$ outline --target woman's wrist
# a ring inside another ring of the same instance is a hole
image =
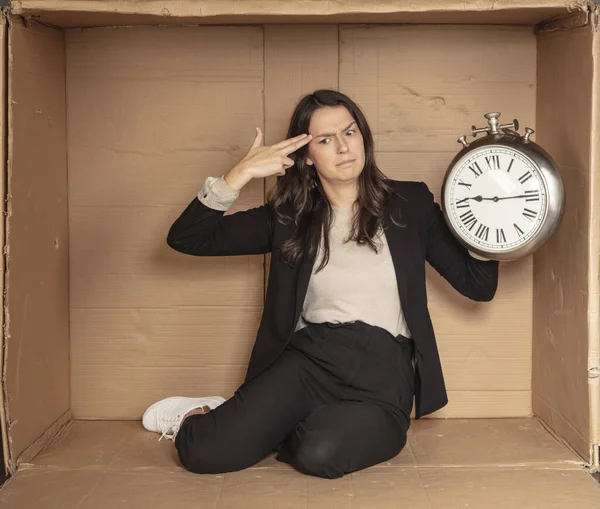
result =
[[[238,191],[242,189],[252,178],[244,168],[239,166],[234,166],[230,171],[225,174],[223,178],[228,185],[233,189]]]

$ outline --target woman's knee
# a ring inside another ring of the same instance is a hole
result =
[[[335,432],[328,430],[320,430],[320,431],[304,435],[300,441],[294,453],[293,464],[295,468],[304,473],[320,477],[329,478],[338,478],[343,476],[345,472],[340,455],[340,449],[341,443]]]
[[[242,470],[251,466],[261,459],[259,451],[254,447],[249,447],[250,444],[240,444],[231,437],[224,433],[216,433],[204,426],[191,427],[183,426],[176,438],[175,445],[181,465],[190,472],[200,474],[217,474]],[[199,416],[199,419],[206,416]]]
[[[218,458],[216,457],[213,437],[209,430],[199,422],[204,416],[200,416],[197,418],[188,418],[182,425],[175,439],[175,446],[180,462],[184,468],[191,472],[200,474],[211,473],[219,473],[217,467]]]

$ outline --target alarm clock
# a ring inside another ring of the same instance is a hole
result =
[[[463,147],[450,163],[444,176],[442,188],[442,208],[446,222],[456,238],[473,256],[489,260],[508,261],[519,259],[532,253],[543,245],[556,229],[562,218],[565,202],[563,181],[555,162],[545,150],[530,139],[534,129],[525,128],[525,135],[518,134],[519,124],[515,118],[511,124],[499,124],[500,112],[493,112],[484,114],[489,126],[482,128],[472,127],[472,137],[482,133],[487,134],[468,144],[464,135],[457,140]]]

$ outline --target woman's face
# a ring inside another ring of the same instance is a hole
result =
[[[332,185],[349,183],[357,180],[364,167],[365,161],[365,156],[363,138],[353,117],[344,106],[318,108],[313,114],[310,123],[308,133],[312,135],[312,139],[308,146],[307,164],[315,166],[321,181]]]

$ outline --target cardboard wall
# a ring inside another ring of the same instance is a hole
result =
[[[171,395],[228,394],[242,381],[262,309],[264,256],[199,259],[172,251],[165,243],[168,228],[198,192],[206,177],[222,175],[246,153],[255,135],[254,126],[263,124],[263,39],[261,27],[158,28],[67,31],[67,71],[68,85],[71,275],[72,412],[76,418],[139,418],[146,407],[157,399]],[[249,183],[232,212],[264,203],[263,181]]]
[[[172,252],[163,241],[169,226],[195,194],[206,176],[222,174],[243,156],[254,136],[254,126],[263,124],[268,144],[284,137],[291,110],[302,94],[319,87],[336,87],[352,96],[364,109],[374,131],[379,165],[391,178],[425,180],[438,198],[445,167],[459,148],[455,140],[475,123],[482,124],[484,112],[499,110],[508,121],[516,116],[522,124],[535,128],[535,38],[530,28],[510,27],[412,26],[390,27],[331,25],[317,28],[308,26],[127,28],[67,31],[67,64],[71,270],[72,412],[76,418],[136,418],[156,399],[171,395],[230,395],[241,382],[260,317],[264,287],[263,257],[197,259]],[[532,267],[530,258],[502,266],[498,297],[490,304],[474,303],[458,295],[434,273],[429,273],[430,302],[452,403],[438,415],[456,417],[529,415],[531,411],[531,345]],[[263,203],[266,181],[256,181],[245,187],[234,210]]]
[[[587,26],[578,29],[541,34],[538,43],[538,105],[537,118],[539,143],[550,149],[562,173],[566,194],[566,206],[563,221],[549,242],[535,254],[534,272],[533,355],[533,410],[553,429],[562,436],[584,457],[589,457],[590,421],[588,389],[588,353],[589,341],[588,310],[590,294],[590,257],[599,255],[590,251],[591,236],[597,236],[597,224],[591,221],[591,193],[592,173],[598,169],[591,166],[591,146],[593,71],[592,49],[593,33]]]
[[[9,112],[10,136],[9,140],[6,302],[6,374],[5,385],[13,457],[17,456],[64,414],[69,411],[69,247],[68,228],[65,79],[65,50],[63,32],[35,25],[26,28],[18,21],[11,25],[9,53]]]

